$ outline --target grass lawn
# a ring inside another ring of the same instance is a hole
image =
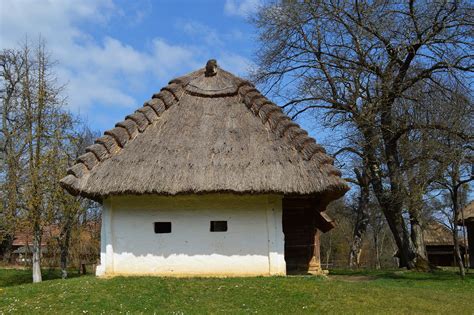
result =
[[[305,276],[281,277],[233,278],[167,278],[145,277],[117,277],[109,279],[98,279],[92,276],[82,276],[64,280],[58,279],[59,273],[55,271],[43,274],[46,281],[39,284],[30,284],[31,275],[28,270],[16,270],[0,269],[0,314],[18,313],[158,313],[179,314],[202,313],[255,313],[272,314],[329,313],[437,313],[474,314],[474,273],[470,273],[465,281],[461,281],[452,270],[426,274],[403,271],[361,271],[357,272],[333,270],[328,278]]]

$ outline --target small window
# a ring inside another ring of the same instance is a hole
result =
[[[154,232],[157,233],[171,233],[171,222],[155,222],[154,225]]]
[[[226,232],[228,228],[227,225],[227,221],[211,221],[210,224],[210,231],[213,232]]]

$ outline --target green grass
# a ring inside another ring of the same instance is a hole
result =
[[[45,274],[45,282],[37,284],[29,283],[31,275],[28,270],[12,270],[0,269],[0,313],[121,313],[157,313],[174,314],[209,313],[252,313],[275,314],[328,313],[390,313],[394,314],[407,313],[443,313],[474,314],[474,274],[470,273],[465,281],[461,281],[453,271],[442,271],[427,274],[403,271],[353,271],[335,270],[329,278],[310,277],[206,278],[117,277],[109,279],[98,279],[92,276],[83,276],[64,280],[58,279],[59,273],[54,271]]]

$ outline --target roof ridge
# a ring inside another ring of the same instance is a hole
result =
[[[284,139],[300,153],[305,161],[309,161],[317,157],[319,164],[329,166],[328,174],[341,177],[342,173],[333,166],[335,159],[328,155],[325,150],[321,145],[317,144],[315,139],[309,136],[308,133],[286,115],[279,106],[272,102],[258,91],[252,83],[242,80],[238,87],[238,93],[246,106],[254,115],[260,118],[263,124],[268,123],[271,130],[277,132],[277,135]]]
[[[143,106],[130,115],[127,115],[123,121],[116,123],[114,128],[109,130],[105,131],[103,136],[95,140],[95,143],[89,146],[85,149],[86,153],[78,157],[75,162],[67,171],[67,176],[60,180],[61,186],[70,192],[75,195],[80,192],[85,181],[92,169],[104,161],[121,152],[127,143],[137,137],[137,135],[142,133],[152,124],[169,108],[179,102],[179,100],[184,92],[183,85],[173,80],[166,86],[161,89],[159,93],[155,93],[150,100],[146,101]]]

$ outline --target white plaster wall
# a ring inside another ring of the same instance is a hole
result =
[[[273,195],[254,196],[250,195],[213,194],[209,195],[169,196],[131,196],[115,197],[104,202],[101,250],[101,264],[97,270],[97,275],[128,274],[151,274],[173,276],[191,276],[195,275],[212,276],[283,275],[287,272],[284,257],[284,237],[282,229],[282,220],[281,197]],[[154,222],[172,222],[172,232],[168,234],[154,234]],[[210,221],[228,221],[228,232],[210,232]]]

